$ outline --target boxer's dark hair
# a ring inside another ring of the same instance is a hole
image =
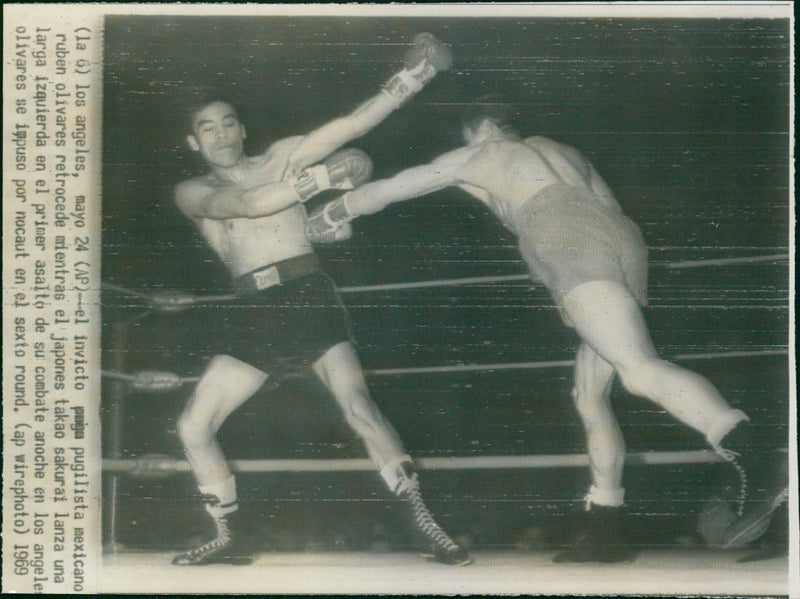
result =
[[[512,122],[514,117],[514,111],[511,105],[503,95],[498,93],[490,93],[478,97],[467,105],[462,115],[462,126],[474,130],[485,120],[489,120],[503,130],[513,130]]]

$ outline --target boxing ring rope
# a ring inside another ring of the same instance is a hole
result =
[[[158,479],[192,471],[187,461],[163,455],[144,455],[134,458],[123,458],[120,443],[122,435],[122,403],[130,390],[151,393],[168,392],[199,381],[199,377],[182,377],[169,371],[145,370],[131,374],[123,372],[123,352],[117,352],[110,369],[101,371],[102,376],[111,381],[109,456],[102,461],[102,471],[110,476],[106,527],[110,544],[115,546],[119,477],[124,475],[139,479]],[[418,458],[414,461],[421,470],[509,469],[589,467],[587,454],[555,454],[546,455],[439,457]],[[375,465],[368,459],[255,459],[228,461],[232,470],[239,473],[361,471],[375,471]],[[229,301],[238,297],[232,294],[198,296],[170,291],[155,293],[146,293],[103,281],[102,289],[142,300],[148,304],[148,311],[175,312],[194,306]],[[478,372],[523,369],[566,368],[574,365],[574,359],[531,362],[472,364],[366,370],[366,376],[385,376],[461,372]],[[529,273],[513,275],[489,276],[343,287],[337,289],[342,293],[359,293],[436,287],[535,281]],[[625,465],[656,465],[712,463],[725,461],[715,452],[707,449],[698,451],[644,452],[626,454]],[[789,259],[789,254],[771,254],[759,256],[659,263],[652,264],[670,269],[678,269],[785,261]],[[684,361],[788,355],[788,349],[677,354],[670,358],[676,361]],[[127,330],[132,322],[117,323],[112,329],[113,347],[124,347]]]
[[[365,375],[378,376],[413,374],[492,371],[499,370],[534,369],[539,369],[565,367],[570,367],[574,365],[574,360],[559,360],[555,361],[546,361],[511,363],[463,364],[444,366],[385,369],[366,370]],[[711,359],[746,357],[757,357],[781,355],[788,355],[788,350],[754,350],[750,351],[716,352],[689,354],[677,354],[670,357],[671,361],[689,361]]]
[[[679,269],[700,267],[707,266],[722,266],[740,264],[759,263],[788,260],[788,254],[773,254],[769,255],[733,258],[711,259],[690,261],[668,262],[663,265],[669,269]]]
[[[450,286],[499,283],[523,281],[535,281],[531,274],[524,274],[443,279],[412,282],[336,287],[340,293],[356,293]],[[209,304],[216,302],[233,300],[237,297],[232,294],[222,294],[206,296],[195,296],[173,292],[147,293],[108,283],[102,282],[103,289],[146,300],[152,308],[164,311],[175,311],[196,305]],[[788,261],[789,253],[744,257],[670,262],[655,264],[670,269],[681,269],[713,266]]]
[[[474,277],[452,279],[363,286],[337,287],[341,293],[351,293],[409,289],[433,287],[499,283],[536,280],[530,273],[514,275]],[[789,254],[772,254],[759,256],[688,261],[667,262],[659,265],[669,269],[679,269],[726,265],[783,261],[789,259]]]
[[[166,371],[148,370],[140,371],[134,374],[129,374],[113,371],[101,370],[102,376],[119,381],[127,382],[133,390],[140,390],[149,392],[170,391],[181,387],[183,384],[199,382],[200,377],[181,377],[174,373]]]
[[[364,370],[366,376],[383,376],[462,372],[480,372],[506,370],[522,370],[556,368],[573,366],[575,362],[571,360],[562,360],[508,363],[462,364],[441,366]],[[103,370],[101,376],[129,383],[133,389],[152,392],[171,391],[185,384],[198,382],[200,377],[181,377],[174,373],[165,371],[147,370],[132,374]],[[694,361],[714,359],[761,357],[788,355],[788,350],[753,350],[749,351],[713,352],[689,354],[676,354],[669,357],[670,361]]]
[[[449,457],[415,458],[415,467],[420,470],[460,470],[589,467],[589,458],[584,454],[553,454],[547,455]],[[251,460],[228,460],[231,471],[238,473],[333,472],[375,471],[375,465],[370,459],[255,459]],[[192,471],[188,461],[160,455],[144,455],[136,458],[124,459],[103,459],[102,466],[104,473],[125,474],[138,478],[158,478]],[[631,466],[689,464],[724,462],[723,458],[711,450],[696,450],[692,451],[650,452],[628,453],[624,464]]]

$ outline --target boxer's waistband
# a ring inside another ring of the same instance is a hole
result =
[[[258,268],[234,279],[233,284],[234,290],[237,295],[249,295],[276,285],[290,281],[312,273],[321,271],[321,266],[318,257],[312,253],[308,253]]]

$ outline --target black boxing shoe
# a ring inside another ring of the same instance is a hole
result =
[[[229,506],[222,508],[211,503],[205,506],[214,519],[216,536],[208,542],[186,552],[175,556],[172,561],[172,565],[187,566],[198,566],[214,564],[248,565],[252,563],[252,555],[246,547],[241,536],[237,531],[241,528],[236,521],[241,517],[237,506]],[[229,510],[233,507],[231,511],[224,512],[224,508]]]
[[[788,485],[769,501],[763,502],[754,509],[747,511],[727,528],[724,534],[724,543],[721,548],[728,549],[741,547],[749,544],[763,536],[770,527],[773,514],[784,502],[788,501],[789,491]]]
[[[773,514],[778,507],[788,499],[788,452],[785,448],[762,450],[763,443],[758,443],[756,428],[747,420],[742,420],[724,436],[716,450],[735,469],[740,487],[736,507],[737,518],[726,531],[723,548],[731,549],[748,545],[763,536],[769,528]]]
[[[583,563],[587,562],[606,563],[632,562],[639,553],[631,545],[624,528],[624,515],[622,506],[611,507],[591,504],[589,511],[585,512],[585,526],[572,546],[556,554],[552,561],[556,563]]]
[[[417,477],[407,462],[403,467],[400,487],[397,492],[398,497],[403,501],[414,527],[421,549],[421,554],[429,560],[438,562],[446,565],[461,566],[469,565],[472,561],[467,550],[454,542],[436,522],[425,504],[420,492]]]

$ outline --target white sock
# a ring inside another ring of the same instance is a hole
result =
[[[588,493],[585,498],[586,502],[586,510],[589,511],[592,504],[607,507],[618,507],[623,505],[624,501],[624,488],[600,488],[592,485]]]
[[[411,457],[408,455],[403,455],[384,465],[380,470],[380,475],[385,481],[390,491],[396,494],[401,482],[398,472],[400,469],[400,465],[404,463],[412,463]]]
[[[219,505],[214,507],[219,507],[227,512],[236,510],[235,506],[237,498],[235,479],[232,475],[229,478],[220,482],[206,485],[199,485],[198,487],[201,493],[205,495],[212,495],[219,500]]]

